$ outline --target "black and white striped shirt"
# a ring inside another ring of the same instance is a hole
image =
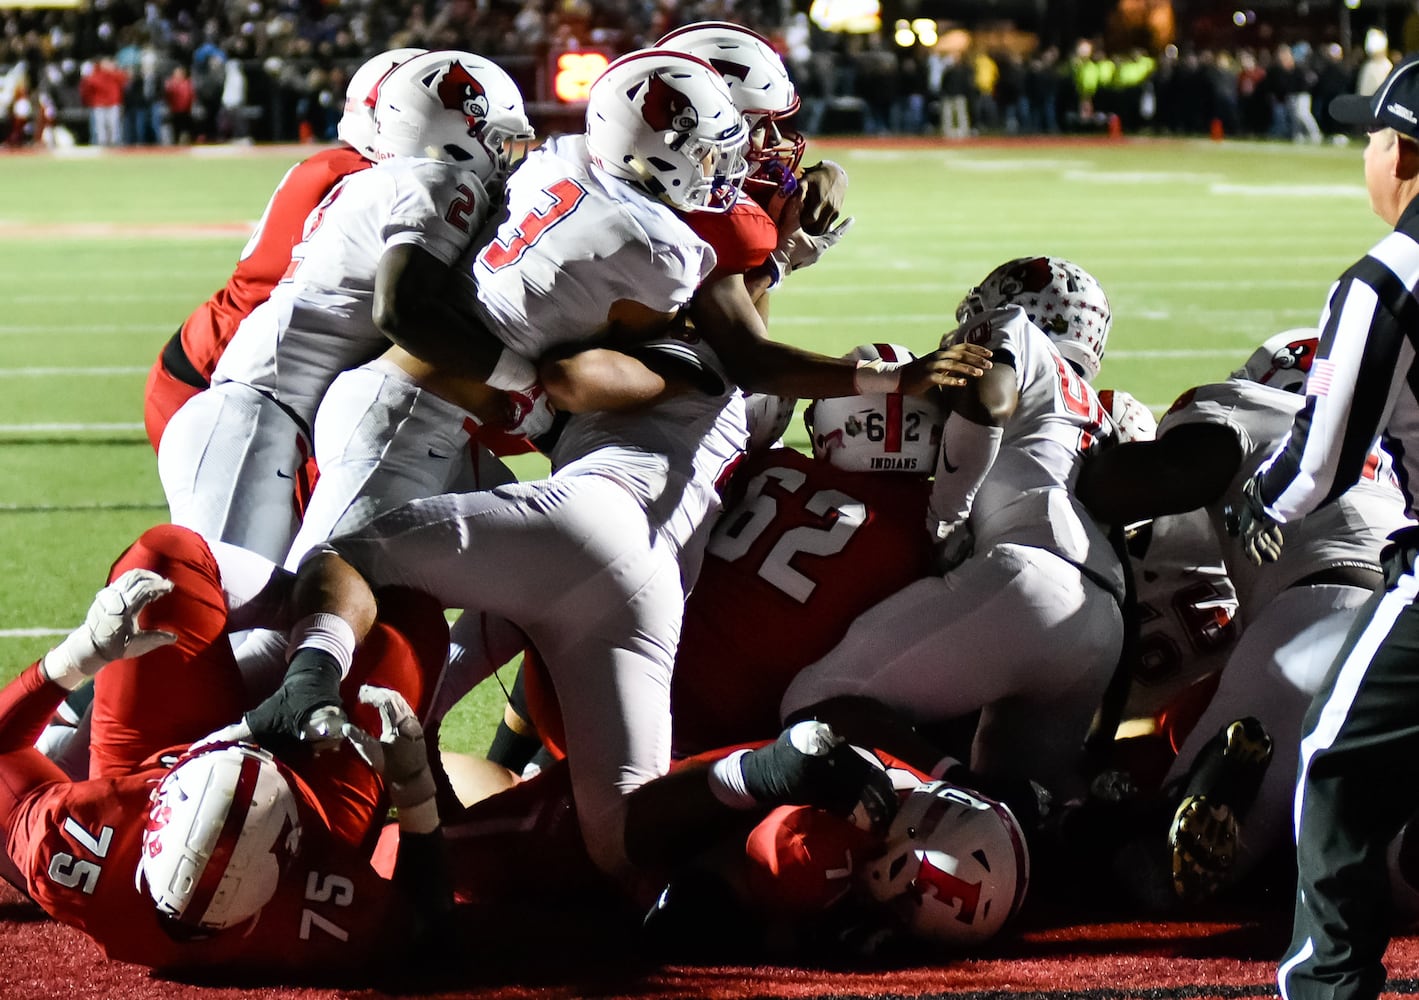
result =
[[[1419,201],[1417,197],[1403,212],[1394,230],[1342,275],[1331,289],[1321,320],[1321,340],[1306,383],[1307,401],[1296,417],[1289,435],[1257,473],[1268,514],[1280,522],[1293,521],[1341,494],[1359,479],[1374,441],[1379,440],[1393,457],[1410,517],[1416,514],[1415,490],[1419,485],[1419,366],[1416,362],[1416,346],[1419,342]]]

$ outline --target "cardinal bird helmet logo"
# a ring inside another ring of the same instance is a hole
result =
[[[691,132],[698,124],[698,114],[687,95],[673,87],[658,74],[653,74],[648,78],[641,109],[642,117],[654,130],[681,133]]]
[[[467,119],[470,133],[475,135],[480,132],[489,113],[490,105],[485,89],[461,63],[455,62],[437,84],[436,93],[443,105],[450,110],[461,111]]]

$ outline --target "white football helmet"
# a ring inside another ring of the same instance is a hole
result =
[[[796,172],[805,148],[805,138],[795,130],[781,130],[779,123],[797,113],[801,102],[781,57],[766,38],[747,28],[729,22],[707,21],[681,27],[659,39],[655,47],[688,53],[706,61],[723,76],[736,107],[744,114],[751,135],[746,155],[750,169],[745,184],[758,184],[777,189]]]
[[[1080,267],[1065,259],[1053,257],[1026,257],[1012,260],[996,268],[962,300],[957,310],[957,321],[962,322],[980,313],[1012,304],[1022,307],[1031,321],[1050,336],[1062,356],[1077,367],[1089,383],[1099,374],[1112,321],[1109,303],[1098,281]]]
[[[1314,328],[1296,328],[1279,333],[1269,338],[1253,352],[1242,368],[1232,373],[1232,377],[1243,379],[1297,393],[1303,393],[1308,374],[1319,347],[1319,330]]]
[[[254,916],[273,896],[285,866],[298,853],[301,830],[293,788],[272,754],[251,744],[212,744],[180,759],[154,789],[135,880],[141,892],[145,887],[159,911],[186,925],[212,930],[230,927]]]
[[[465,164],[489,186],[499,185],[511,171],[515,144],[530,141],[534,136],[521,93],[512,78],[490,60],[469,52],[448,50],[431,52],[410,59],[392,71],[379,88],[375,112],[375,159],[399,156],[424,157]]]
[[[386,51],[368,60],[351,75],[347,88],[343,113],[337,127],[337,137],[353,147],[370,160],[376,159],[373,145],[375,133],[374,114],[379,86],[392,71],[404,62],[427,51],[421,48],[400,48]]]
[[[897,393],[868,393],[855,396],[820,399],[810,403],[804,415],[814,457],[848,471],[888,471],[930,474],[934,471],[944,417],[936,403],[928,398]],[[901,345],[873,344],[857,347],[845,357],[856,360],[881,360],[893,363],[914,361],[913,353]]]
[[[1003,804],[938,780],[913,789],[890,826],[885,852],[862,869],[860,878],[872,897],[889,907],[915,937],[952,946],[979,944],[994,936],[1023,903],[1029,880],[1030,861],[1023,831],[1010,809]]]
[[[1098,392],[1098,398],[1117,430],[1119,442],[1150,441],[1156,438],[1158,423],[1152,412],[1131,394],[1122,390],[1105,389]]]
[[[648,48],[623,56],[611,63],[591,87],[587,107],[586,146],[593,159],[610,174],[637,185],[674,208],[689,211],[728,211],[748,170],[745,152],[750,132],[721,75],[703,61],[688,54]]]
[[[766,393],[746,393],[745,397],[749,434],[746,451],[754,451],[777,446],[792,420],[798,400],[790,397],[783,397]]]

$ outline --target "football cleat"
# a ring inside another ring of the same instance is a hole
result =
[[[1235,863],[1240,834],[1240,823],[1254,799],[1272,754],[1273,741],[1257,719],[1250,717],[1231,722],[1218,739],[1204,748],[1192,770],[1185,793],[1174,814],[1168,836],[1173,890],[1179,899],[1195,904],[1212,898],[1225,885]]]

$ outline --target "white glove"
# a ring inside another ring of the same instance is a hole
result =
[[[856,218],[849,216],[825,233],[817,236],[811,235],[799,228],[781,240],[780,245],[771,253],[771,257],[778,270],[778,278],[775,284],[796,270],[808,267],[817,262],[821,256],[838,243],[854,224]]]
[[[542,385],[535,382],[520,389],[505,391],[511,407],[507,433],[528,438],[535,438],[549,430],[553,424],[555,412]]]
[[[957,567],[973,554],[974,546],[974,536],[968,520],[942,521],[936,526],[933,544],[933,567],[936,573],[943,575]]]
[[[177,634],[168,631],[139,629],[137,620],[142,608],[173,590],[173,583],[151,570],[136,568],[127,571],[98,592],[87,613],[84,623],[44,656],[41,669],[49,679],[71,691],[108,663],[123,658],[134,658],[177,641]]]
[[[436,785],[429,763],[422,726],[404,697],[396,690],[363,684],[358,692],[360,701],[376,708],[380,714],[382,734],[377,739],[356,725],[346,722],[343,727],[343,734],[372,769],[382,775],[389,790],[391,803],[398,811],[401,829],[417,832],[429,832],[437,826]]]

